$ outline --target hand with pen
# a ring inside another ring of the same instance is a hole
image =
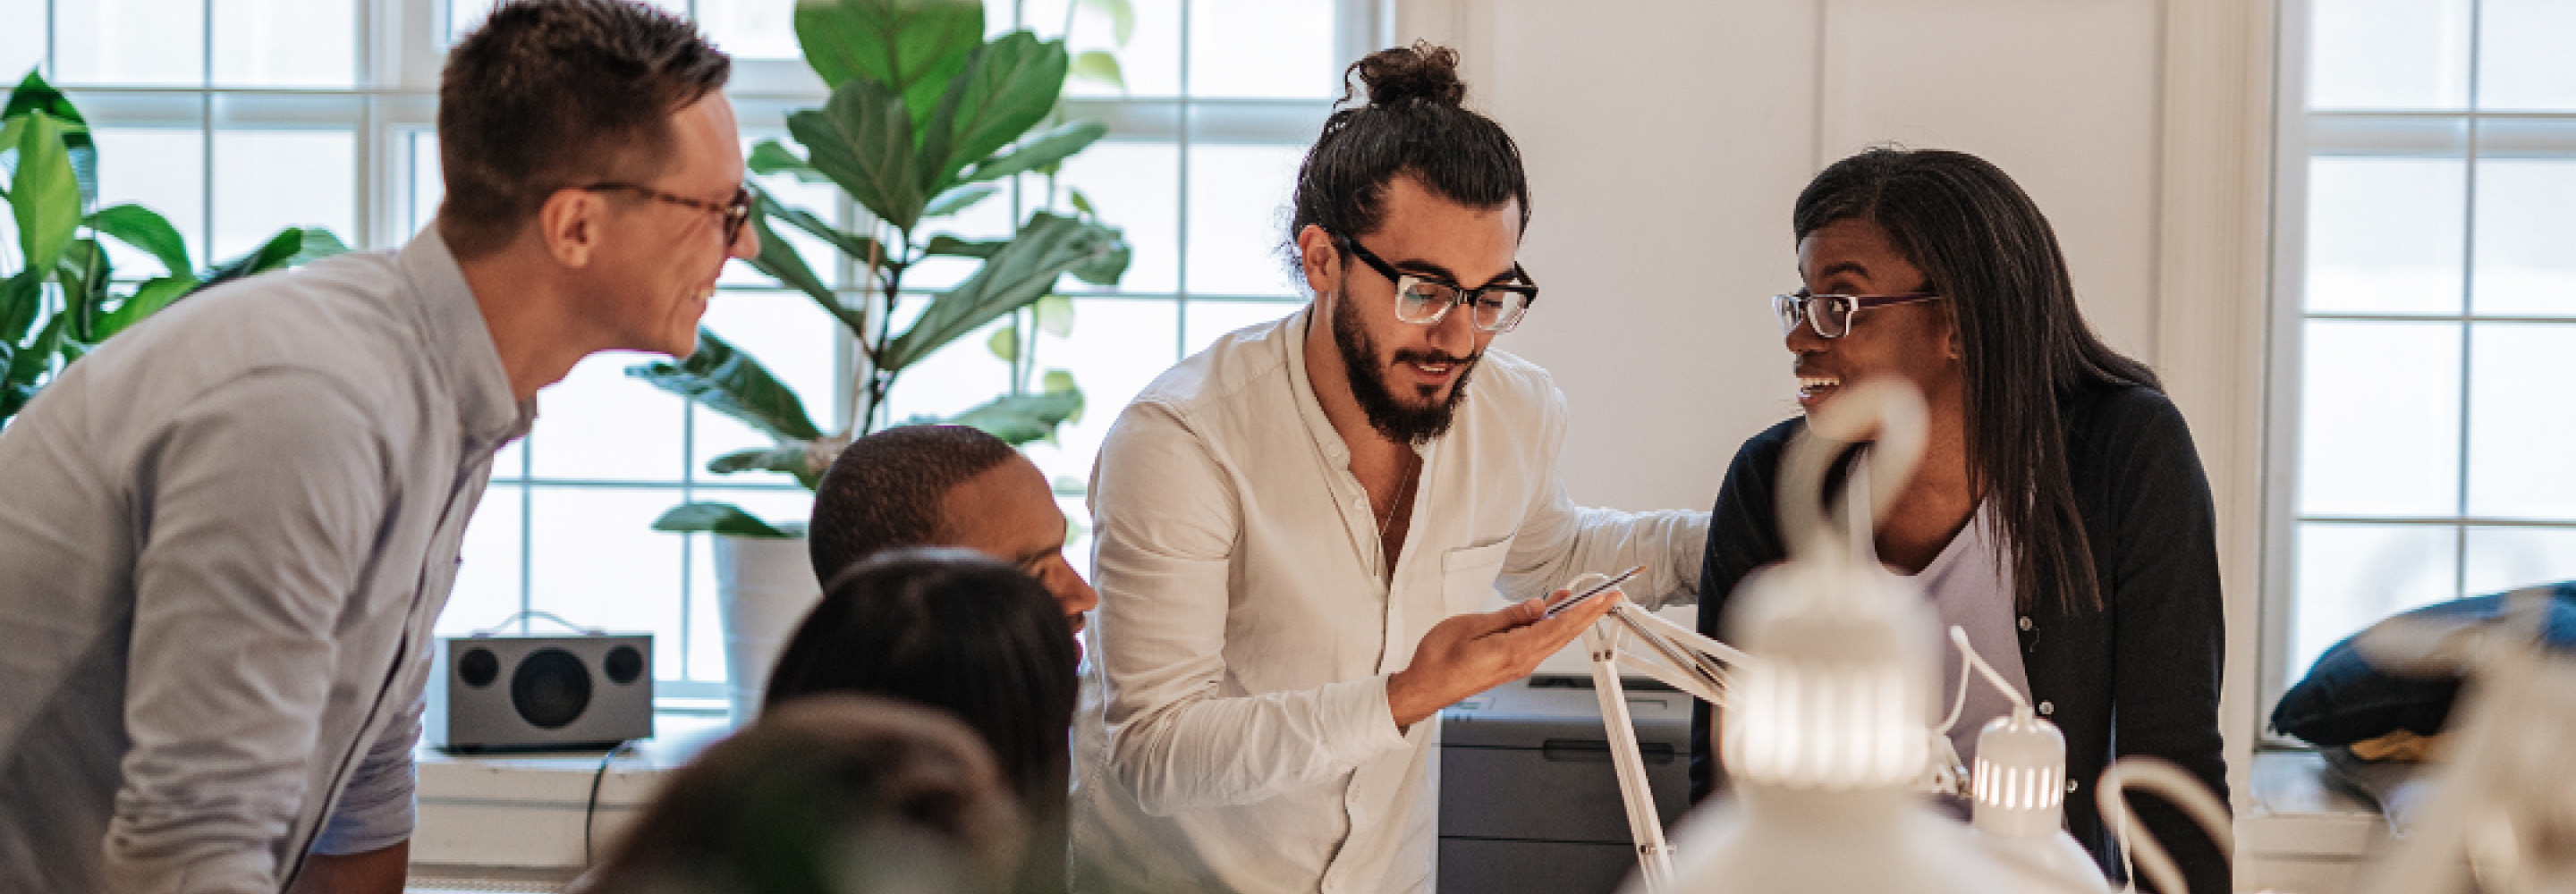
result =
[[[1432,627],[1418,644],[1410,664],[1387,679],[1387,698],[1398,729],[1406,729],[1464,698],[1532,673],[1539,663],[1569,643],[1625,596],[1615,586],[1629,575],[1624,574],[1581,592],[1558,590],[1547,599],[1529,599],[1493,612],[1452,616]]]

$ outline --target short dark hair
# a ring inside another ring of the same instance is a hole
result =
[[[1966,396],[1967,450],[1972,483],[1996,511],[2012,565],[2017,607],[2027,611],[2045,594],[2072,606],[2099,606],[2099,584],[2073,493],[2059,401],[2105,386],[2161,387],[2152,369],[2115,351],[2095,336],[2080,311],[2062,250],[2046,217],[2024,191],[1994,164],[1962,152],[1875,147],[1837,162],[1818,174],[1797,198],[1792,223],[1797,241],[1837,221],[1856,220],[1877,225],[1929,282],[1921,287],[1946,297],[1956,323]]]
[[[440,231],[457,257],[476,257],[503,248],[554,191],[592,180],[634,178],[636,167],[667,165],[672,141],[667,117],[726,85],[731,61],[681,18],[625,0],[509,0],[450,51],[442,74],[437,122],[445,194],[439,214]]]
[[[1344,76],[1345,95],[1336,105],[1347,105],[1355,96],[1349,80],[1355,75],[1367,90],[1367,103],[1333,111],[1300,167],[1294,187],[1286,247],[1292,264],[1300,258],[1298,235],[1310,223],[1332,233],[1355,238],[1377,232],[1383,216],[1383,199],[1389,183],[1399,174],[1412,176],[1433,194],[1473,208],[1494,208],[1516,199],[1520,226],[1525,231],[1532,205],[1520,154],[1513,139],[1492,119],[1463,107],[1467,87],[1458,79],[1456,51],[1418,41],[1411,46],[1380,50],[1350,65]]]
[[[1010,445],[983,431],[964,426],[916,425],[886,429],[855,440],[839,453],[818,484],[808,531],[810,558],[818,580],[828,582],[879,551],[897,547],[931,545],[944,536],[943,502],[950,489],[996,467],[1016,454]]]
[[[992,759],[969,729],[943,713],[878,697],[844,694],[806,699],[766,713],[745,729],[710,746],[674,776],[577,889],[586,892],[688,891],[700,892],[853,891],[916,889],[926,880],[942,890],[1000,892],[1012,884],[1027,833]]]
[[[773,709],[819,693],[856,692],[896,698],[945,710],[978,731],[1035,827],[1024,881],[1062,890],[1071,721],[1077,698],[1079,657],[1064,612],[1042,586],[1016,568],[971,550],[955,548],[903,548],[883,552],[828,583],[823,598],[796,629],[768,679],[764,705]]]

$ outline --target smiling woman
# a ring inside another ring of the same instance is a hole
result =
[[[1947,625],[1959,626],[2066,736],[2069,778],[2088,787],[2114,756],[2151,755],[2173,761],[2223,795],[2226,778],[2217,721],[2222,629],[2212,504],[2187,427],[2147,367],[2104,346],[2083,319],[2053,230],[2033,202],[2000,169],[1962,152],[1873,149],[1820,172],[1799,198],[1793,220],[1804,290],[1774,298],[1800,384],[1800,404],[1813,412],[1865,379],[1897,379],[1923,392],[1930,414],[1930,440],[1920,472],[1904,486],[1878,530],[1854,534],[1895,572],[1915,577]],[[1792,419],[1749,440],[1737,451],[1713,515],[1702,589],[1701,633],[1714,636],[1739,581],[1784,555],[1773,503],[1781,456],[1805,423]],[[2149,829],[2175,853],[2195,891],[2228,888],[2228,860],[2178,814],[2158,804],[2140,810]],[[2067,798],[2067,826],[2115,879],[2122,865],[2087,792]],[[1695,793],[1704,796],[1719,782],[1709,755],[1694,760]],[[1976,722],[1954,738],[1963,759],[1974,761]],[[1713,721],[1704,705],[1695,719],[1699,741],[1707,741]],[[1841,499],[1864,502],[1866,489],[1854,484]]]

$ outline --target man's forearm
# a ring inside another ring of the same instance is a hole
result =
[[[406,840],[381,849],[356,854],[336,855],[311,854],[306,860],[302,870],[287,894],[402,894],[407,878],[408,844]]]

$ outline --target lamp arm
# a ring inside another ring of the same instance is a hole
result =
[[[2152,834],[2140,827],[2133,843],[2130,830],[2140,822],[2125,793],[2132,787],[2153,791],[2171,801],[2200,824],[2223,855],[2233,855],[2230,814],[2198,781],[2168,761],[2143,755],[2121,759],[2106,771],[2097,785],[2097,804],[2103,816],[2115,818],[2124,853],[2134,855],[2134,862],[2166,894],[2189,894],[2182,875],[2166,849]],[[2136,882],[2134,871],[2129,885],[2134,889]]]

